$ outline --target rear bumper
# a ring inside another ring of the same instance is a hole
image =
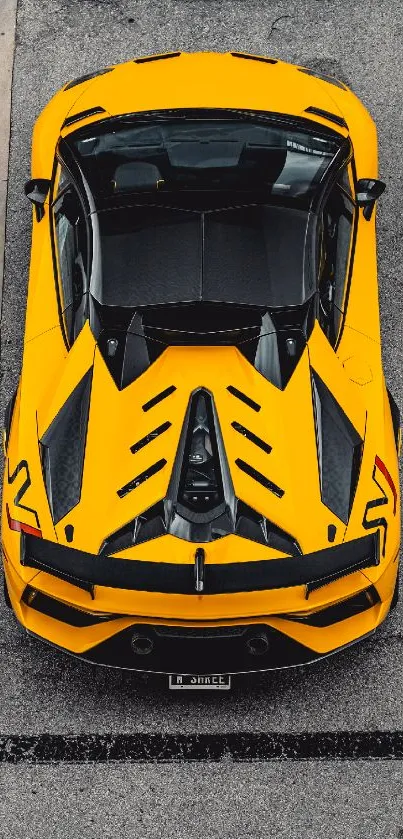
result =
[[[312,664],[371,636],[375,629],[332,651],[324,654],[317,653],[265,624],[256,624],[239,627],[240,632],[232,635],[213,636],[209,639],[198,636],[183,630],[180,637],[167,637],[166,633],[161,633],[161,626],[154,626],[150,624],[135,624],[84,653],[72,655],[91,664],[145,673],[193,675],[214,674],[228,674],[237,675],[270,671]],[[152,652],[146,655],[137,655],[133,652],[132,639],[139,634],[151,639],[154,644]],[[252,641],[258,635],[267,637],[267,652],[255,655],[248,651],[247,642]],[[60,648],[64,653],[68,650]]]
[[[56,647],[91,663],[143,672],[168,673],[249,673],[308,664],[342,649],[371,634],[384,619],[389,610],[398,568],[397,558],[379,567],[376,550],[366,550],[377,545],[367,541],[360,543],[366,547],[359,570],[353,556],[348,556],[349,567],[336,577],[326,569],[326,577],[307,591],[308,580],[290,581],[295,585],[252,592],[226,592],[202,595],[124,590],[118,587],[106,588],[95,582],[95,592],[84,590],[75,580],[55,576],[53,568],[27,568],[26,563],[17,567],[4,555],[5,573],[12,606],[17,618],[27,631]],[[133,647],[133,640],[138,634],[148,639],[149,651],[143,654]],[[259,637],[260,649],[251,650],[250,641]],[[371,572],[382,573],[371,581]],[[305,563],[303,558],[292,563]]]
[[[94,664],[142,672],[165,673],[252,673],[309,664],[340,650],[372,634],[389,612],[398,566],[397,562],[390,563],[375,587],[359,573],[361,579],[357,587],[357,574],[350,576],[349,596],[344,588],[341,601],[326,606],[317,604],[306,616],[299,613],[216,621],[156,620],[127,615],[105,614],[90,610],[95,604],[89,600],[78,607],[68,602],[66,595],[74,588],[70,584],[62,583],[64,598],[57,599],[58,592],[40,593],[41,573],[28,585],[17,576],[14,569],[6,561],[5,570],[12,607],[19,621],[29,633],[59,649]],[[145,654],[138,653],[132,644],[139,634],[151,641],[151,650]],[[257,652],[250,648],[256,638],[260,639]],[[36,600],[30,601],[30,591],[37,591]],[[330,590],[342,585],[341,581],[330,585]],[[372,603],[364,604],[364,598],[372,597]],[[356,603],[357,611],[351,608]],[[38,589],[32,588],[38,582]]]

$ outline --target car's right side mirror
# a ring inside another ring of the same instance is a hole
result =
[[[370,220],[376,201],[382,194],[386,188],[386,184],[380,180],[374,179],[361,179],[357,181],[356,198],[358,206],[363,207],[363,215],[366,220]]]
[[[24,189],[26,197],[31,201],[35,208],[36,218],[38,222],[44,217],[44,206],[50,187],[51,181],[47,179],[36,178],[28,181],[25,185]]]

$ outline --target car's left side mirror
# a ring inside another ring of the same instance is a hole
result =
[[[38,222],[42,219],[45,213],[44,209],[44,205],[50,188],[51,180],[38,178],[29,180],[25,185],[24,190],[27,197],[35,207],[36,217]]]
[[[357,205],[363,207],[363,215],[366,220],[370,220],[376,201],[382,194],[386,188],[386,184],[380,180],[374,179],[361,179],[357,181],[356,195]]]

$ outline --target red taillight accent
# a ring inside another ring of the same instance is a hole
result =
[[[31,526],[27,524],[23,523],[11,518],[9,510],[8,505],[6,505],[6,509],[9,528],[14,531],[19,532],[23,532],[27,534],[39,537],[42,537],[42,533],[40,529]]]
[[[384,476],[392,492],[394,500],[394,508],[393,512],[396,513],[397,499],[397,493],[395,485],[391,476],[386,466],[380,458],[377,455],[375,458],[375,464],[380,470]]]

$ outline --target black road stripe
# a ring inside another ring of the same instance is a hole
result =
[[[67,735],[49,734],[0,736],[0,763],[51,764],[69,763],[76,764],[118,762],[144,763],[197,762],[216,762],[232,760],[236,763],[279,760],[310,761],[403,760],[403,731],[336,731],[315,733],[253,733],[245,732],[212,734],[100,734]]]

